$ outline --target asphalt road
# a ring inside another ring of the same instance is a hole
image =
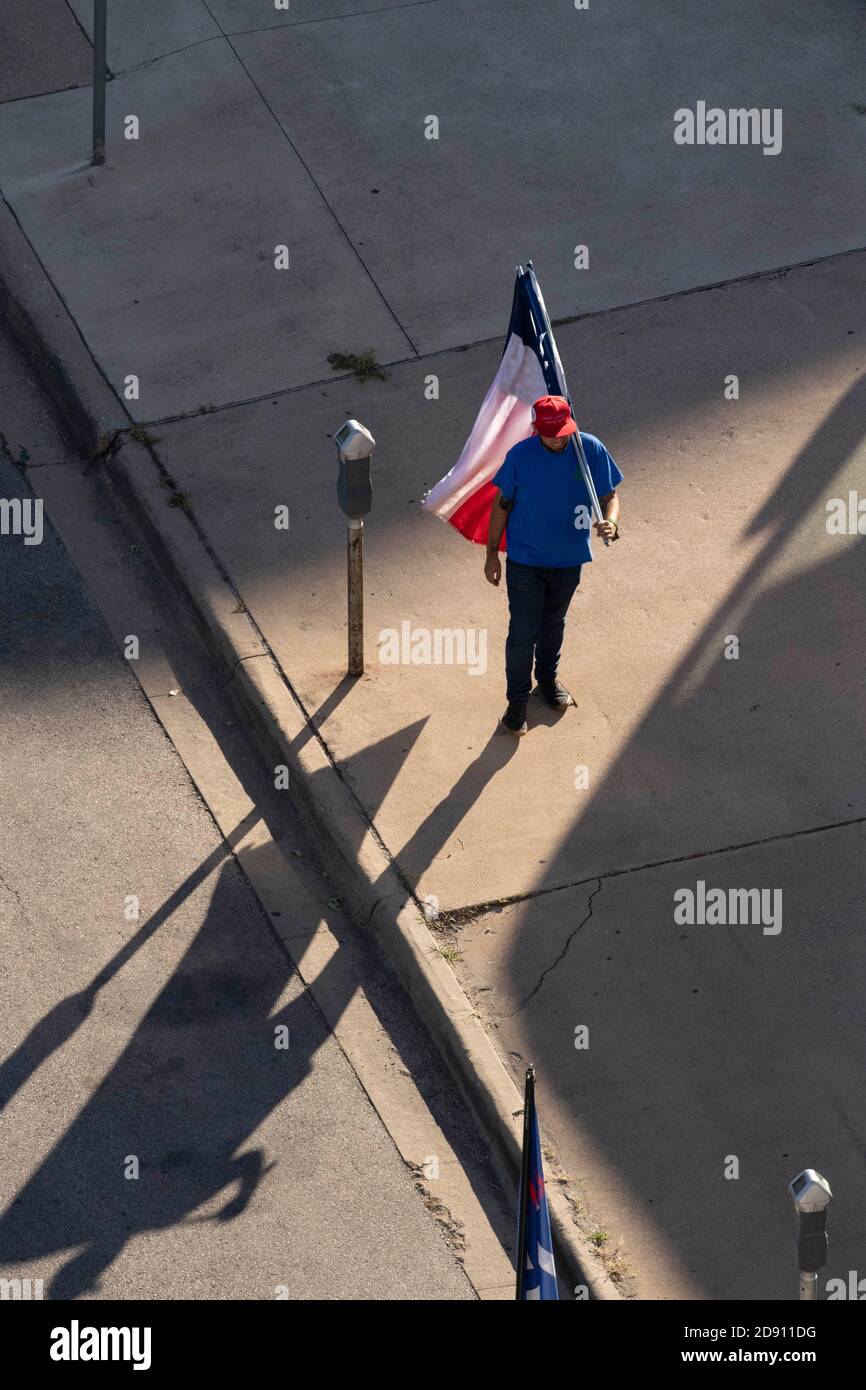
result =
[[[310,999],[144,696],[127,662],[46,518],[41,544],[26,544],[24,535],[0,535],[0,661],[4,710],[0,728],[0,1100],[0,1277],[42,1279],[46,1297],[468,1299],[475,1294],[345,1057]],[[40,467],[84,467],[69,453],[9,343],[0,337],[0,498],[38,497]],[[290,1045],[277,1049],[274,1030],[282,1025]]]

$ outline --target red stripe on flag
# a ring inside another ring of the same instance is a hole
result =
[[[478,544],[486,544],[488,535],[490,515],[493,503],[499,490],[489,481],[483,484],[454,511],[448,520],[464,537]],[[504,532],[499,544],[499,550],[504,551],[506,547],[506,537]]]

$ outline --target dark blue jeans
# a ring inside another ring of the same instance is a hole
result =
[[[581,566],[562,568],[544,568],[521,564],[508,557],[506,564],[506,581],[510,614],[506,651],[507,700],[521,702],[529,698],[534,658],[536,682],[542,683],[556,679],[563,640],[566,612],[580,580]]]

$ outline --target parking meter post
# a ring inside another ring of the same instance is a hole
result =
[[[370,512],[372,504],[371,459],[375,442],[370,431],[356,420],[350,418],[334,435],[338,453],[337,495],[340,506],[348,520],[347,543],[348,633],[348,675],[360,676],[364,670],[363,633],[363,517]]]
[[[348,620],[348,675],[359,676],[364,673],[363,614],[363,546],[364,524],[362,519],[349,520],[347,535]]]
[[[832,1194],[828,1181],[817,1170],[805,1169],[787,1187],[794,1201],[797,1217],[797,1244],[799,1275],[799,1300],[804,1301],[818,1301],[818,1272],[826,1265],[828,1245],[827,1228],[827,1213]]]
[[[106,59],[107,19],[107,0],[94,0],[93,25],[93,109],[92,132],[92,164],[96,166],[104,164],[105,158]]]

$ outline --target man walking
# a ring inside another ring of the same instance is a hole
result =
[[[490,584],[498,585],[502,576],[498,547],[507,523],[506,583],[510,614],[506,651],[507,709],[501,721],[505,728],[518,737],[527,731],[526,712],[534,663],[538,691],[552,708],[562,711],[575,702],[557,678],[567,610],[580,579],[582,565],[593,560],[590,545],[591,501],[569,438],[578,430],[567,401],[562,396],[543,396],[532,407],[533,434],[510,449],[492,481],[498,492],[491,510],[484,573]],[[615,490],[623,476],[605,447],[593,434],[579,434],[605,521],[594,523],[599,538],[619,539],[619,500]]]

